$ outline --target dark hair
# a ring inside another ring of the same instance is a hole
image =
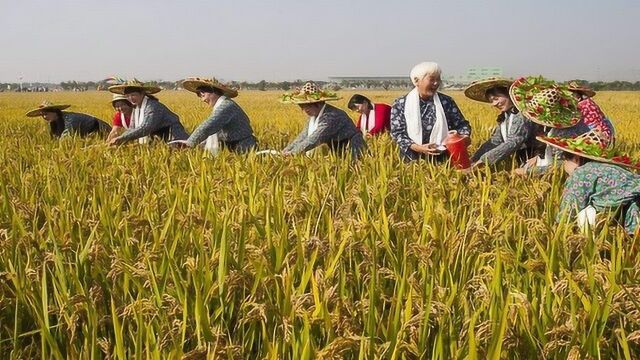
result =
[[[143,88],[135,87],[125,87],[123,94],[126,95],[136,92],[143,94],[148,97],[155,100],[157,100],[159,99],[154,96],[145,92]]]
[[[501,86],[498,86],[487,89],[485,92],[485,98],[487,99],[491,96],[504,96],[509,97],[509,91],[507,87]]]
[[[215,94],[219,96],[223,96],[225,92],[220,89],[210,86],[199,86],[198,88],[197,86],[196,92],[214,93]]]
[[[370,100],[366,97],[362,95],[358,94],[354,94],[350,99],[347,105],[349,109],[354,110],[355,110],[355,105],[358,104],[362,104],[366,103],[367,104],[369,109],[370,109],[374,108]]]
[[[49,122],[50,129],[50,133],[51,137],[61,137],[62,134],[64,130],[64,115],[62,111],[58,109],[54,110],[46,111],[49,112],[56,113],[57,117],[58,118],[54,121]]]
[[[129,100],[125,99],[117,99],[119,100],[112,101],[112,107],[115,109],[116,104],[119,102],[125,102],[128,106],[133,108],[134,106]]]

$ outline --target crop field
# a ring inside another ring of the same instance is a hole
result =
[[[444,165],[400,162],[397,148],[387,135],[368,140],[369,153],[355,165],[322,149],[309,157],[243,156],[224,152],[212,158],[199,149],[172,151],[162,143],[109,147],[99,138],[51,140],[44,119],[23,116],[43,100],[71,103],[70,111],[85,112],[110,122],[114,112],[107,92],[26,94],[0,92],[0,359],[571,359],[640,359],[640,239],[626,236],[622,228],[602,221],[595,233],[583,235],[571,224],[557,224],[555,219],[565,178],[561,168],[540,178],[516,178],[507,171],[480,171],[465,176]],[[297,106],[278,103],[279,92],[241,92],[237,101],[250,116],[261,149],[282,149],[301,129],[306,118]],[[618,147],[640,157],[640,92],[603,92],[594,97],[616,126]],[[473,129],[471,152],[489,137],[498,110],[451,92]],[[189,132],[211,112],[192,93],[163,90],[157,98],[179,115]],[[374,102],[391,102],[403,92],[364,91]],[[344,109],[352,91],[339,91],[338,107]]]

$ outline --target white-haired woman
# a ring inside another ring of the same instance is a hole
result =
[[[438,64],[433,62],[424,62],[415,66],[411,71],[410,76],[415,88],[406,95],[396,99],[391,109],[390,132],[392,137],[399,147],[401,158],[406,161],[416,160],[421,158],[442,161],[446,160],[448,155],[444,146],[444,142],[449,130],[456,130],[460,135],[471,136],[471,127],[452,98],[437,91],[441,83],[441,70]]]

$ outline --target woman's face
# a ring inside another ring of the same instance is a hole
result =
[[[368,104],[366,103],[357,103],[355,104],[354,105],[354,111],[355,111],[361,114],[368,114],[369,110]]]
[[[50,122],[56,121],[58,118],[58,116],[56,112],[44,112],[42,115],[42,117],[45,121]]]
[[[493,95],[493,94],[488,96],[488,101],[496,108],[502,112],[505,112],[509,110],[514,106],[511,100],[508,95],[501,94]]]
[[[213,107],[219,98],[220,96],[212,92],[198,91],[197,94],[201,100],[210,106]]]
[[[299,104],[299,105],[301,109],[307,116],[311,117],[318,116],[322,107],[322,103],[312,103],[310,104]]]
[[[115,110],[124,114],[127,115],[131,114],[133,107],[128,102],[121,100],[114,102],[114,106]]]
[[[130,93],[126,94],[127,97],[130,102],[135,106],[137,106],[141,104],[144,98],[145,94],[144,92],[135,91]]]
[[[441,74],[428,74],[417,82],[416,86],[418,90],[420,97],[425,98],[434,96],[438,89],[441,83]]]
[[[572,175],[576,168],[580,166],[580,159],[578,156],[572,155],[568,155],[570,156],[565,156],[565,158],[563,166],[565,171],[568,175]]]

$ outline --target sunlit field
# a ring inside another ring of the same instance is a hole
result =
[[[565,177],[560,169],[533,180],[513,177],[506,163],[501,171],[463,175],[445,165],[403,164],[389,135],[368,140],[369,153],[355,165],[322,149],[310,157],[244,156],[224,152],[209,158],[201,149],[174,152],[162,143],[109,147],[99,138],[51,140],[44,119],[23,116],[43,100],[70,103],[70,111],[89,113],[110,123],[113,113],[108,92],[0,94],[0,359],[376,359],[640,359],[640,240],[625,236],[622,228],[601,221],[595,234],[582,235],[573,225],[554,222]],[[237,101],[250,116],[261,149],[281,149],[302,129],[306,118],[297,106],[278,103],[279,92],[241,92]],[[640,157],[640,92],[602,92],[595,99],[616,126],[618,147]],[[471,152],[490,135],[498,111],[453,92],[453,96],[473,129]],[[189,132],[211,112],[193,93],[162,91],[157,98],[178,114]],[[363,91],[375,102],[391,102],[403,92]],[[339,91],[337,106],[344,109],[352,91]]]

